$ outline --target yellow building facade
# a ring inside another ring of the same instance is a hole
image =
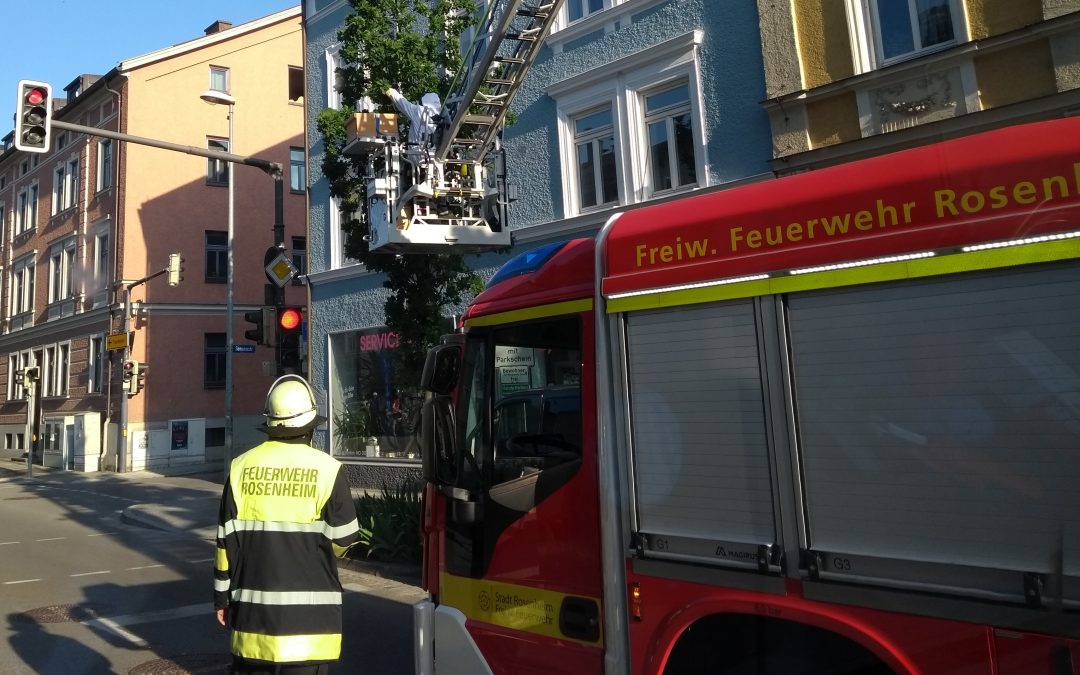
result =
[[[1080,0],[797,0],[780,4],[759,0],[767,90],[765,106],[769,113],[774,142],[774,170],[781,174],[805,170],[1004,125],[1080,113]]]

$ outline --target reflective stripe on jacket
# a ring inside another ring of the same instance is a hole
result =
[[[215,608],[229,607],[232,653],[249,660],[282,663],[333,661],[341,656],[341,588],[335,560],[356,542],[359,530],[355,509],[345,473],[336,459],[305,444],[270,440],[234,459],[222,497],[217,538],[214,591]]]

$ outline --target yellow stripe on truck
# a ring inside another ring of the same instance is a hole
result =
[[[471,327],[499,325],[564,315],[577,314],[588,311],[592,309],[592,299],[581,299],[561,302],[471,318],[466,321],[466,326]]]
[[[588,642],[562,635],[559,626],[559,612],[565,598],[582,596],[533,587],[494,581],[461,577],[442,573],[440,580],[440,603],[457,609],[471,620],[561,640],[570,640],[580,644],[598,647],[603,645],[602,637],[596,642]],[[599,607],[599,599],[585,598],[596,602]],[[602,624],[598,634],[603,635]]]
[[[682,290],[665,290],[661,288],[651,292],[608,299],[606,311],[612,313],[680,306],[692,304],[854,285],[934,276],[1080,258],[1080,239],[1059,240],[932,257],[900,262],[881,263],[867,266],[794,275],[784,275],[772,278]]]

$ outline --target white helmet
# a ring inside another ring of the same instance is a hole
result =
[[[278,378],[271,386],[267,395],[263,414],[266,418],[265,431],[273,437],[285,437],[301,435],[321,424],[325,419],[317,414],[317,406],[313,391],[307,381],[298,375],[290,374]]]

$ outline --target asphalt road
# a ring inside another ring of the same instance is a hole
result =
[[[204,504],[221,486],[178,478],[52,473],[35,475],[31,480],[5,467],[0,472],[0,614],[3,618],[3,640],[0,644],[0,673],[56,675],[223,673],[228,659],[227,633],[214,621],[210,600],[214,546],[198,529],[166,531],[132,525],[120,517],[122,509],[138,504],[157,504],[180,510],[186,501]],[[343,570],[345,626],[343,659],[331,672],[405,674],[412,672],[411,604],[423,596],[416,586]]]

